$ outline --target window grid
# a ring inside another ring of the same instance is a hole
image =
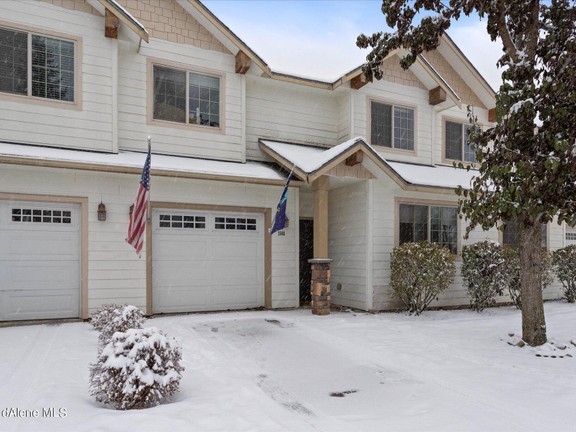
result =
[[[159,227],[162,228],[194,229],[206,229],[206,216],[188,215],[160,214],[159,217]]]
[[[457,208],[446,207],[419,205],[400,204],[399,209],[399,244],[410,242],[414,242],[429,241],[433,243],[437,243],[447,248],[452,254],[457,254]]]
[[[257,231],[257,224],[256,219],[250,218],[221,217],[215,217],[215,230],[226,230],[249,231]]]
[[[72,224],[72,212],[67,210],[23,208],[12,208],[11,213],[12,222],[21,223],[42,223],[65,224]]]
[[[566,240],[572,241],[576,240],[576,232],[566,232],[565,237]]]
[[[0,27],[0,91],[10,93],[49,99],[73,102],[75,97],[75,42]]]
[[[371,144],[391,148],[414,151],[414,110],[410,108],[371,101]]]

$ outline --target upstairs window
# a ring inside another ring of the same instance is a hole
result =
[[[56,100],[71,102],[75,101],[75,42],[7,28],[0,27],[0,92]]]
[[[414,109],[394,105],[390,105],[373,101],[371,104],[371,144],[384,147],[414,151]]]
[[[153,116],[154,120],[162,120],[187,124],[193,124],[217,128],[220,127],[220,78],[168,67],[155,65],[153,69],[154,77],[154,95]]]
[[[457,209],[452,207],[400,204],[399,209],[399,243],[401,244],[409,242],[414,243],[424,241],[428,241],[433,243],[437,243],[445,247],[453,254],[457,254],[457,243],[458,239],[457,224]]]
[[[461,161],[472,163],[477,162],[475,153],[470,144],[468,133],[472,125],[468,124],[449,121],[446,121],[445,128],[445,159]]]

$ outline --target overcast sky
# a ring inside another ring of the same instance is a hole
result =
[[[274,71],[327,81],[332,81],[362,64],[368,51],[357,48],[355,44],[356,38],[361,32],[370,35],[376,31],[387,30],[380,0],[202,0],[207,7],[270,66]],[[500,84],[500,74],[495,65],[501,54],[501,45],[490,41],[485,28],[485,22],[481,22],[476,18],[465,18],[454,24],[448,32],[450,36],[488,82],[497,90]]]

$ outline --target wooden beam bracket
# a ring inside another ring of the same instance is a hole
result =
[[[446,101],[447,95],[445,90],[439,86],[429,91],[429,104],[432,105],[437,105],[441,103]]]
[[[242,51],[241,50],[236,54],[235,59],[235,72],[239,74],[246,74],[250,68],[252,63],[250,57]]]
[[[112,13],[107,9],[105,11],[105,37],[114,39],[118,39],[118,31],[120,23],[119,18]]]

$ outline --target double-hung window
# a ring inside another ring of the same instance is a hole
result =
[[[74,102],[75,98],[75,41],[51,37],[29,32],[0,27],[0,92],[47,99]]]
[[[153,69],[154,79],[153,119],[162,120],[186,124],[193,124],[216,128],[220,127],[221,116],[220,111],[220,77],[207,75],[164,66],[154,65]]]
[[[458,215],[456,207],[449,207],[422,205],[403,204],[399,204],[399,243],[417,242],[426,241],[439,244],[447,248],[451,253],[456,254],[457,250],[458,231],[457,226]]]
[[[414,110],[410,108],[371,101],[371,144],[384,147],[414,151]]]
[[[471,146],[469,140],[469,131],[472,125],[468,124],[450,121],[446,121],[445,126],[445,159],[474,163],[477,161],[475,151]]]

